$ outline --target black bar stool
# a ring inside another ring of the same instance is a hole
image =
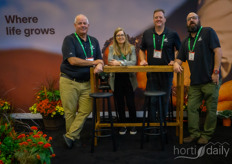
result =
[[[103,113],[102,117],[101,117],[103,122],[106,122],[105,109],[105,99],[103,99],[102,102],[102,113]],[[110,88],[110,86],[108,85],[99,85],[98,89],[102,91],[104,93],[105,92],[109,92]]]
[[[159,91],[146,91],[144,92],[145,98],[145,102],[143,110],[143,122],[141,138],[141,149],[143,149],[144,134],[145,135],[159,135],[161,138],[161,145],[163,151],[164,149],[164,137],[167,132],[166,129],[166,120],[162,110],[162,95],[163,97],[166,93],[167,92]],[[160,124],[159,129],[155,128],[156,127],[150,127],[150,123],[151,103],[151,98],[153,97],[157,97],[158,101],[158,107],[159,119],[158,119]],[[148,118],[146,118],[146,111],[148,111]],[[156,129],[156,131],[150,132],[148,131],[153,129],[154,130]],[[147,127],[145,127],[145,122],[147,122]],[[166,142],[167,140],[167,135],[166,137]],[[164,126],[163,128],[163,124],[164,122]],[[165,127],[165,131],[164,129]]]
[[[94,141],[95,137],[99,138],[100,137],[107,137],[111,136],[112,137],[113,147],[113,151],[116,151],[116,145],[115,141],[114,134],[113,122],[111,109],[110,102],[110,97],[114,95],[113,94],[108,92],[101,92],[97,93],[92,93],[91,92],[90,97],[92,97],[94,101],[93,102],[92,121],[93,127],[92,132],[92,136],[91,153],[95,152],[94,151]],[[106,97],[108,104],[108,108],[109,118],[111,125],[111,129],[103,129],[95,130],[96,119],[97,115],[96,110],[96,100],[97,98],[101,98],[105,99]],[[110,130],[111,132],[110,134],[106,135],[97,135],[97,132],[102,131],[107,131],[105,130]]]

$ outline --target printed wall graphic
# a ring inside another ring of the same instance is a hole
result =
[[[129,36],[131,43],[136,44],[136,51],[138,52],[142,34],[145,29],[153,26],[153,11],[158,8],[162,8],[166,11],[167,21],[165,25],[177,31],[181,39],[187,36],[186,23],[186,17],[189,12],[198,10],[204,26],[211,26],[217,31],[220,41],[224,43],[224,37],[230,41],[232,32],[227,29],[229,16],[225,18],[225,28],[216,26],[214,21],[210,22],[204,16],[208,10],[205,10],[204,1],[192,0],[193,1],[183,0],[176,0],[174,4],[172,0],[146,0],[142,1],[138,0],[131,0],[127,1],[121,0],[101,0],[97,1],[93,0],[88,0],[84,1],[78,0],[22,0],[18,1],[10,0],[1,0],[0,5],[0,98],[7,98],[13,103],[15,112],[29,112],[28,108],[33,104],[35,99],[34,95],[41,83],[45,82],[48,78],[59,79],[59,68],[62,61],[61,47],[64,37],[69,34],[74,32],[73,22],[76,15],[81,13],[87,16],[90,22],[89,35],[96,37],[99,41],[105,62],[107,59],[107,49],[111,42],[114,30],[118,27],[122,27]],[[223,66],[223,74],[224,82],[231,80],[231,53],[231,43],[227,42],[225,46],[222,43],[223,54],[225,54]],[[138,99],[146,85],[146,78],[145,74],[138,74],[139,87],[136,94]],[[189,74],[186,73],[185,85],[189,85]],[[232,102],[228,95],[224,100]],[[231,6],[228,0],[222,0],[228,2],[227,7]],[[138,105],[136,110],[140,110],[141,105]],[[224,11],[216,16],[221,17]]]

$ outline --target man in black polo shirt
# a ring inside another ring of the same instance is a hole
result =
[[[154,11],[153,17],[154,27],[147,30],[143,33],[142,43],[141,43],[139,55],[140,59],[140,65],[173,65],[175,57],[175,53],[179,50],[180,44],[180,40],[178,34],[165,26],[166,19],[164,15],[165,13],[163,9],[158,9]],[[171,89],[173,77],[173,72],[153,72],[151,73],[147,73],[147,83],[146,90],[152,91],[157,90],[161,90],[166,92],[166,94],[163,98],[162,105],[165,116],[167,115],[169,102],[169,98],[171,93]],[[155,114],[156,98],[152,98],[151,102],[152,104],[152,117],[154,120]],[[147,62],[145,59],[145,51],[147,51]]]
[[[220,71],[222,52],[220,47],[220,43],[216,33],[212,28],[208,27],[202,27],[199,19],[196,13],[190,12],[187,17],[187,27],[190,34],[188,37],[183,40],[178,56],[174,64],[174,72],[182,72],[183,70],[181,66],[182,62],[187,60],[188,62],[191,74],[190,78],[191,80],[190,86],[188,94],[189,95],[188,102],[188,129],[191,136],[184,138],[184,143],[189,143],[198,139],[198,144],[207,144],[209,139],[211,138],[215,130],[217,118],[216,114],[219,90],[221,83],[221,76]],[[206,107],[207,109],[206,118],[203,131],[200,131],[199,126],[199,111],[198,111],[203,99],[205,100]]]
[[[92,102],[89,96],[91,90],[90,87],[90,67],[95,65],[94,73],[98,73],[102,71],[104,63],[103,62],[99,45],[97,39],[91,36],[87,35],[89,24],[87,17],[81,14],[76,16],[74,23],[74,25],[76,32],[70,35],[66,36],[63,42],[62,50],[63,56],[63,61],[60,67],[61,72],[60,81],[60,92],[63,108],[64,108],[66,125],[66,132],[63,136],[68,148],[72,148],[74,141],[80,144],[80,133],[86,119],[92,110]],[[77,106],[79,106],[78,110],[78,114],[76,115],[77,110]]]

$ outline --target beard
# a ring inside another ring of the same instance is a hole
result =
[[[187,31],[190,33],[194,33],[198,31],[200,29],[201,25],[200,21],[199,20],[198,24],[193,23],[195,22],[190,22],[189,26],[187,26]],[[191,25],[194,24],[194,26]]]

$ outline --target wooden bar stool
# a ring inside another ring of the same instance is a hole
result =
[[[143,112],[143,123],[142,127],[141,142],[141,149],[143,149],[144,134],[145,135],[159,135],[161,139],[161,146],[163,151],[164,149],[164,137],[167,132],[166,131],[166,120],[163,113],[162,108],[162,95],[163,97],[166,93],[167,92],[159,91],[146,91],[144,92],[145,98],[145,100],[149,100],[147,102],[145,101]],[[150,129],[150,131],[153,129],[154,131],[155,127],[150,127],[149,122],[150,124],[151,102],[151,98],[153,97],[157,97],[158,107],[158,114],[159,112],[158,118],[160,125],[158,130],[156,127],[156,132],[153,131],[153,132],[149,132]],[[148,110],[148,118],[146,118],[146,113]],[[145,126],[145,121],[147,124],[146,128]],[[167,140],[167,135],[166,137],[166,142]],[[163,126],[164,123],[164,128]],[[165,131],[164,129],[165,127]]]
[[[94,141],[95,137],[99,138],[100,137],[107,137],[111,136],[112,138],[113,147],[113,151],[116,151],[116,146],[114,134],[113,122],[112,115],[111,107],[110,102],[110,97],[114,95],[113,94],[108,92],[101,92],[97,93],[91,93],[90,96],[91,97],[93,98],[93,102],[92,121],[92,138],[91,149],[91,153],[95,152],[94,151]],[[96,108],[96,100],[97,98],[101,98],[105,99],[106,97],[108,104],[108,109],[109,119],[111,126],[111,128],[109,129],[103,129],[95,130],[96,119],[97,115]],[[112,132],[110,134],[106,135],[97,135],[97,132],[102,131],[106,131],[109,130]]]

